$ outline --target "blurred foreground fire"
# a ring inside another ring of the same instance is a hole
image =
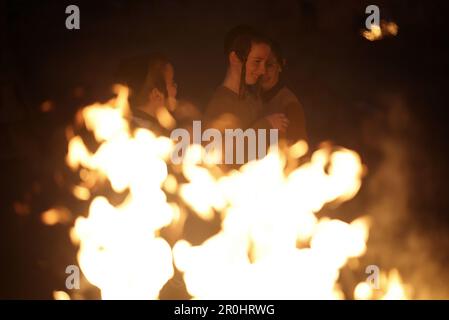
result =
[[[79,246],[78,263],[87,280],[101,290],[102,298],[157,299],[161,289],[174,275],[173,265],[182,272],[188,293],[196,299],[339,299],[346,298],[338,282],[341,268],[351,260],[365,255],[370,222],[364,216],[349,223],[336,219],[319,218],[315,215],[327,203],[341,203],[354,197],[360,188],[363,171],[361,160],[356,152],[341,148],[337,150],[320,149],[314,152],[308,162],[299,165],[299,159],[307,153],[307,145],[301,141],[290,147],[287,152],[272,151],[262,160],[249,162],[239,170],[217,176],[210,167],[199,164],[205,150],[195,144],[189,148],[179,172],[189,181],[183,184],[168,172],[174,142],[165,137],[157,137],[145,128],[131,131],[125,116],[129,113],[127,88],[117,87],[117,97],[106,104],[95,104],[82,109],[82,119],[100,145],[95,153],[91,153],[80,136],[71,137],[66,163],[79,174],[82,184],[72,189],[76,197],[91,201],[88,216],[77,218],[71,233],[72,240]],[[167,193],[178,195],[202,219],[210,221],[218,211],[222,222],[220,231],[198,246],[194,246],[180,237],[173,248],[159,235],[162,228],[177,224],[185,213],[181,211],[178,203],[167,201]],[[379,288],[374,288],[363,279],[354,289],[355,299],[403,299],[409,296],[397,271],[393,269],[387,277],[382,273]],[[129,190],[126,200],[114,207],[105,196],[91,198],[90,191],[98,180],[109,180],[114,191],[118,193]],[[60,292],[54,297],[68,297]],[[47,219],[53,221],[51,213],[47,213]]]

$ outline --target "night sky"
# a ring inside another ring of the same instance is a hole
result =
[[[449,8],[445,1],[337,1],[325,0],[183,1],[179,0],[157,1],[48,1],[0,0],[1,71],[0,130],[1,195],[0,200],[0,298],[27,298],[50,299],[53,290],[64,288],[64,266],[75,262],[76,249],[70,243],[67,226],[44,226],[40,220],[40,213],[51,207],[71,202],[66,190],[58,185],[58,176],[64,175],[64,159],[67,143],[64,133],[79,108],[93,102],[104,101],[112,96],[111,88],[120,62],[132,56],[154,52],[164,52],[173,62],[179,97],[192,102],[202,111],[213,91],[224,78],[223,37],[229,29],[239,24],[249,24],[260,29],[281,43],[287,58],[287,81],[304,106],[311,150],[325,140],[357,151],[369,169],[358,197],[341,208],[350,218],[363,211],[376,217],[378,232],[370,240],[367,260],[387,267],[398,266],[405,279],[423,290],[416,297],[449,298],[449,282],[440,280],[449,279],[449,217],[447,136],[447,82],[448,60],[446,16]],[[359,34],[365,25],[365,7],[370,4],[378,4],[382,19],[397,22],[399,35],[372,42],[368,41]],[[81,30],[67,30],[65,9],[71,3],[80,7]],[[18,214],[18,203],[28,205],[28,210]],[[43,102],[51,105],[51,112],[41,112]]]

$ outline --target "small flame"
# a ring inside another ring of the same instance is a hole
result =
[[[357,300],[366,300],[371,299],[373,295],[373,291],[370,285],[366,282],[361,282],[355,287],[354,294],[354,298]]]
[[[306,154],[308,150],[308,146],[306,142],[304,140],[300,140],[291,146],[288,151],[290,157],[295,158],[300,158]]]
[[[165,107],[161,107],[156,110],[156,117],[161,126],[169,130],[174,128],[176,124],[176,121]]]
[[[388,282],[385,295],[381,299],[388,300],[402,300],[407,299],[408,294],[407,293],[408,289],[404,286],[400,275],[397,269],[394,269],[389,272],[388,278]]]
[[[53,295],[54,300],[71,300],[69,294],[63,291],[55,291],[54,290]]]
[[[358,300],[374,299],[389,300],[402,300],[409,299],[411,295],[411,290],[408,286],[404,284],[399,273],[397,269],[391,269],[388,274],[382,273],[380,277],[380,288],[375,288],[367,282],[362,282],[357,285],[354,291],[354,298]]]
[[[70,212],[65,208],[53,208],[46,211],[41,214],[41,219],[44,224],[51,226],[61,223],[63,224],[68,222],[70,219]]]
[[[74,196],[81,200],[89,200],[90,196],[90,192],[88,188],[81,186],[76,186],[73,188],[73,192]]]
[[[387,36],[396,36],[398,33],[399,28],[397,24],[395,22],[391,22],[381,21],[381,22],[380,26],[374,24],[372,25],[370,30],[366,30],[362,32],[363,37],[370,41],[373,41],[380,40]]]

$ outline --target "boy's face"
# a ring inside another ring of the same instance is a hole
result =
[[[264,43],[253,43],[249,54],[247,59],[246,68],[246,84],[250,85],[254,85],[258,81],[261,76],[265,74],[266,70],[266,64],[270,54],[271,49],[269,45]]]
[[[262,78],[261,85],[263,89],[263,90],[267,91],[274,87],[278,82],[279,80],[279,74],[281,71],[281,67],[273,53],[270,53],[270,55],[268,59],[266,67],[266,71]]]

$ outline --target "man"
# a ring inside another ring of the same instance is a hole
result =
[[[264,116],[259,91],[259,81],[266,71],[266,63],[270,54],[270,42],[251,28],[247,26],[238,26],[230,31],[225,38],[224,50],[227,64],[227,70],[223,83],[215,91],[205,111],[204,119],[206,127],[219,129],[223,134],[225,129],[276,129],[281,131],[285,131],[288,125],[288,121],[284,114],[277,113]]]
[[[126,85],[130,88],[130,95],[129,99],[132,113],[129,120],[133,127],[146,128],[158,135],[169,135],[168,128],[163,126],[160,122],[158,115],[163,114],[168,114],[168,111],[173,109],[176,102],[177,87],[174,81],[174,70],[172,65],[164,55],[160,54],[152,54],[131,58],[122,62],[116,76],[116,82]]]
[[[116,77],[118,82],[129,86],[131,90],[130,102],[132,111],[132,116],[129,120],[134,127],[139,127],[148,129],[159,135],[169,136],[171,130],[176,124],[178,127],[191,126],[192,120],[200,118],[198,110],[191,103],[177,100],[177,85],[174,80],[174,69],[173,65],[164,55],[155,53],[150,55],[145,55],[133,58],[123,62]]]

